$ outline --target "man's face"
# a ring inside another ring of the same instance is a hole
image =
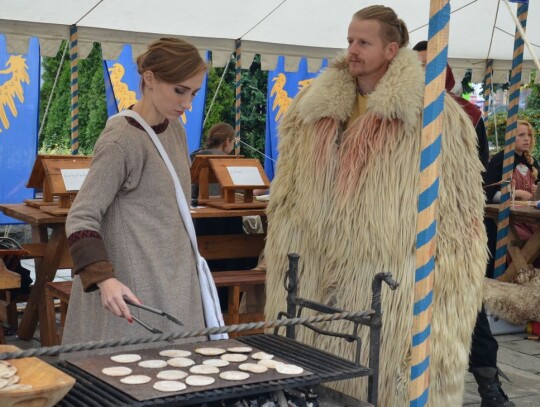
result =
[[[381,35],[381,27],[379,22],[375,20],[362,20],[353,18],[349,26],[347,39],[349,44],[347,54],[349,66],[349,72],[359,79],[368,78],[372,78],[378,81],[385,73],[390,62],[396,54],[399,48],[397,42],[391,42],[385,45]]]
[[[426,64],[427,51],[423,50],[425,51],[417,51],[418,55],[418,56],[420,59],[424,68],[425,68]]]

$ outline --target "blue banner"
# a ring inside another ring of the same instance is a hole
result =
[[[32,38],[29,42],[29,47],[27,55],[8,54],[5,37],[0,34],[0,203],[21,203],[26,199],[34,198],[34,190],[26,187],[37,153],[37,143],[39,112],[40,70],[40,54],[38,38]],[[20,222],[0,214],[0,224],[11,224]]]
[[[117,60],[103,60],[106,95],[108,115],[109,117],[129,107],[141,98],[140,88],[140,76],[137,71],[137,66],[133,61],[132,48],[130,44],[125,44]],[[207,78],[205,77],[201,89],[193,101],[191,110],[184,113],[180,119],[186,129],[189,154],[200,147],[206,94],[206,84]],[[206,58],[208,61],[208,52]]]
[[[313,80],[327,65],[327,60],[323,60],[321,68],[317,73],[309,73],[306,58],[302,58],[299,64],[299,68],[297,72],[286,72],[284,68],[284,57],[280,56],[275,70],[269,72],[268,77],[267,106],[266,125],[265,154],[271,158],[265,158],[265,171],[269,179],[272,180],[275,173],[275,167],[278,156],[278,127],[280,119],[282,118],[288,107],[298,92],[308,86]]]

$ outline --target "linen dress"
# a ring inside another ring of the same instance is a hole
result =
[[[103,239],[109,258],[115,270],[115,277],[128,287],[145,304],[168,312],[180,319],[184,324],[184,329],[162,317],[130,306],[131,313],[149,324],[165,332],[198,329],[205,327],[197,269],[194,253],[177,205],[173,181],[161,157],[146,132],[130,124],[124,116],[110,119],[96,144],[91,169],[70,211],[66,225],[67,236],[78,231],[94,231],[99,233]],[[63,344],[149,335],[148,331],[137,324],[115,316],[102,306],[99,290],[87,293],[83,292],[80,276],[75,276],[63,337]],[[171,160],[180,180],[186,199],[190,202],[190,175],[185,132],[180,122],[169,122],[166,130],[157,135]]]

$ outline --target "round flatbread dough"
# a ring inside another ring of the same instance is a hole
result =
[[[127,376],[120,379],[120,382],[124,384],[133,385],[138,385],[147,383],[151,381],[151,377],[144,375],[130,375],[132,376]]]
[[[7,379],[9,383],[8,385],[13,385],[18,383],[20,379],[20,377],[18,375],[14,375]]]
[[[140,355],[136,354],[120,354],[111,357],[111,360],[117,363],[134,363],[139,361],[143,358]]]
[[[247,379],[250,377],[249,373],[240,371],[227,371],[220,373],[219,377],[222,379],[230,381],[242,381]]]
[[[193,366],[189,369],[191,373],[195,374],[199,374],[206,375],[215,374],[219,373],[219,369],[217,367],[209,365],[203,365],[197,365]]]
[[[163,392],[175,392],[184,390],[188,387],[185,384],[177,381],[157,381],[153,386],[154,389]]]
[[[186,350],[174,349],[170,349],[166,350],[163,350],[159,352],[160,357],[161,356],[173,358],[178,357],[186,357],[191,355],[191,352]]]
[[[268,368],[260,364],[256,363],[245,363],[238,366],[239,370],[258,374],[267,372]]]
[[[12,384],[0,389],[0,392],[10,392],[17,391],[32,390],[33,386],[28,384],[24,384],[19,383],[15,384]]]
[[[167,381],[179,380],[183,379],[189,375],[185,372],[181,370],[162,370],[164,371],[160,371],[157,375],[157,378],[160,379]]]
[[[190,375],[192,376],[188,376],[185,380],[187,385],[199,387],[206,386],[213,384],[216,380],[212,377],[208,376],[194,375]]]
[[[5,379],[7,379],[17,374],[17,368],[12,364],[6,361],[0,361],[0,378]]]
[[[227,348],[227,351],[233,353],[251,353],[253,349],[249,347],[230,347],[232,348]]]
[[[302,367],[295,365],[282,363],[278,365],[275,368],[278,373],[289,375],[293,375],[300,374],[304,371]]]
[[[195,352],[206,356],[216,356],[224,354],[227,350],[220,348],[206,347],[202,347],[204,348],[199,348],[195,349]]]
[[[269,359],[258,360],[258,364],[268,368],[275,369],[276,369],[276,366],[283,363],[275,360]]]
[[[231,353],[227,354],[224,354],[220,356],[220,358],[229,362],[243,362],[247,360],[248,356],[244,354],[236,353]]]
[[[275,356],[274,355],[263,352],[257,352],[252,355],[253,360],[254,359],[259,360],[266,360],[271,359]]]
[[[102,374],[115,377],[116,376],[126,376],[131,374],[132,373],[132,369],[124,366],[114,366],[112,367],[107,367],[102,369]]]
[[[156,369],[162,368],[167,366],[167,362],[163,360],[146,360],[138,363],[138,366],[145,368]]]
[[[8,379],[4,379],[0,378],[0,390],[4,388],[10,384]]]
[[[202,364],[211,366],[220,367],[224,367],[229,365],[230,364],[228,361],[221,359],[207,359],[203,361]]]
[[[182,357],[176,357],[178,358],[174,358],[167,360],[167,364],[174,367],[186,367],[194,365],[195,363],[196,362],[191,359]]]

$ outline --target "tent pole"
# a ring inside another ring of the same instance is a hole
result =
[[[515,142],[518,116],[522,66],[524,47],[524,42],[520,30],[516,26],[510,86],[510,90],[509,105],[505,138],[505,142],[502,180],[511,180],[513,172]],[[514,279],[514,275],[505,274],[510,212],[510,204],[511,198],[510,194],[511,184],[507,183],[503,183],[501,189],[501,199],[498,220],[497,241],[495,257],[494,278],[501,276],[498,280],[510,282]],[[523,31],[526,27],[528,11],[528,2],[518,4],[517,13],[518,19]]]
[[[483,97],[484,98],[483,113],[483,120],[486,122],[488,119],[489,112],[491,104],[492,85],[493,65],[493,59],[487,59],[486,70],[484,78]]]
[[[236,51],[235,74],[236,72],[235,81],[235,138],[240,140],[241,132],[241,67],[241,39],[236,39]],[[237,141],[235,144],[235,154],[238,155],[240,151],[240,145]]]
[[[78,155],[79,143],[78,137],[79,133],[78,113],[79,114],[78,98],[79,94],[78,81],[78,33],[76,25],[70,25],[70,52],[71,68],[70,72],[71,80],[71,155]]]
[[[450,11],[449,0],[431,0],[426,72],[426,86],[424,102],[420,168],[420,185],[418,205],[415,282],[414,287],[414,307],[412,331],[412,353],[409,398],[410,407],[427,406],[429,397],[429,375],[430,337],[432,312],[433,275],[435,251],[436,223],[438,200],[440,149],[442,134],[442,113],[444,105]]]

